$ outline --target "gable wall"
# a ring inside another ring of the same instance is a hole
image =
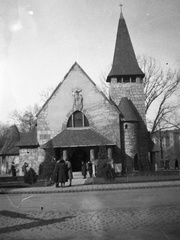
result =
[[[72,95],[72,90],[77,88],[82,90],[83,102],[83,111],[89,121],[89,125],[100,133],[107,137],[115,143],[120,147],[120,141],[119,118],[119,114],[115,108],[109,102],[99,91],[96,87],[86,75],[81,70],[76,64],[75,66],[65,79],[57,90],[47,104],[40,113],[37,120],[37,125],[38,141],[40,145],[43,144],[55,136],[65,128],[69,117],[73,112],[73,103],[74,99]]]

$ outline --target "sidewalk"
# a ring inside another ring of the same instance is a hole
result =
[[[81,180],[78,179],[73,181],[73,185],[71,187],[65,186],[65,188],[56,188],[55,185],[43,187],[35,187],[15,188],[0,188],[0,194],[27,194],[25,193],[32,194],[55,193],[79,192],[92,191],[96,191],[115,190],[121,190],[140,189],[153,188],[174,187],[180,187],[180,180],[174,181],[151,182],[147,182],[129,183],[125,183],[105,184],[91,184],[87,185],[85,184],[85,180],[81,179]]]

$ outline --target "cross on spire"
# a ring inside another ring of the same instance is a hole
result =
[[[120,6],[121,12],[122,14],[122,10],[123,4],[118,5]]]

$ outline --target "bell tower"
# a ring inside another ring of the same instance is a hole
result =
[[[123,172],[129,171],[142,170],[149,170],[148,147],[148,134],[146,125],[145,106],[145,97],[144,92],[143,79],[145,75],[140,68],[137,61],[133,47],[128,30],[123,14],[121,9],[117,32],[114,54],[113,62],[111,70],[107,77],[106,81],[110,83],[110,87],[109,91],[110,99],[117,105],[123,116],[120,121],[121,131],[121,147],[124,153],[123,162]]]
[[[108,76],[106,81],[110,83],[110,91],[109,93],[112,100],[119,106],[120,101],[123,97],[127,97],[133,102],[145,124],[146,124],[145,111],[145,99],[143,83],[144,74],[145,75],[139,67],[138,64],[133,47],[128,30],[125,20],[123,16],[122,9],[121,10],[120,17],[118,27],[113,61],[112,68]]]

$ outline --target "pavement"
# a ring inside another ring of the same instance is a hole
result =
[[[127,240],[152,240],[156,239],[161,240],[180,240],[180,181],[170,181],[127,183],[105,184],[91,184],[87,185],[87,181],[83,179],[74,179],[72,187],[55,188],[55,185],[43,187],[11,188],[13,189],[0,187],[2,193],[7,193],[0,195],[0,240],[29,240],[33,239],[42,240],[58,239],[65,240]],[[54,194],[56,193],[68,193],[66,194]],[[150,188],[142,191],[143,188]],[[25,193],[31,193],[29,196]],[[107,190],[115,190],[113,191],[105,191]],[[43,194],[35,194],[37,193],[45,193]],[[23,193],[22,195],[17,193]]]
[[[65,192],[63,193],[72,192],[78,192],[97,191],[118,190],[142,189],[149,188],[153,188],[174,187],[180,187],[180,180],[168,181],[147,182],[124,183],[115,183],[99,184],[95,184],[88,182],[90,184],[87,184],[86,179],[74,179],[72,183],[72,186],[69,187],[68,185],[63,188],[59,187],[60,188],[56,188],[55,185],[47,186],[42,186],[36,187],[38,186],[33,186],[17,188],[5,188],[1,186],[0,187],[0,194],[22,194],[29,193],[27,194],[46,193],[54,193]]]

